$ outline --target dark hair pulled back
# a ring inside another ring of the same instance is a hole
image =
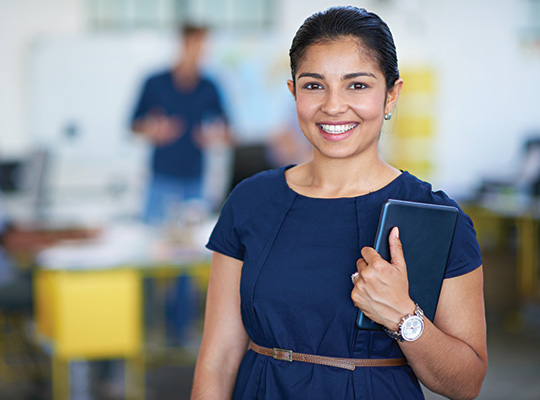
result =
[[[292,77],[294,83],[297,68],[309,47],[314,44],[327,41],[331,41],[347,37],[355,38],[359,42],[378,65],[385,78],[387,90],[391,89],[398,78],[399,74],[396,50],[393,38],[389,28],[385,22],[377,15],[364,9],[351,6],[332,7],[324,11],[316,13],[307,18],[296,33],[289,52]]]

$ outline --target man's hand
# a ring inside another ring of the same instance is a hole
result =
[[[185,133],[185,125],[181,119],[177,117],[170,117],[160,113],[151,113],[142,119],[134,123],[133,128],[136,132],[140,132],[152,142],[155,146],[165,146],[175,141]]]

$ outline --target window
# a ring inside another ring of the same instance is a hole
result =
[[[255,28],[268,28],[274,23],[274,14],[271,0],[86,0],[89,14],[91,27],[96,30],[123,29],[131,29],[143,27],[162,28],[171,28],[176,26],[179,22],[187,20],[217,28],[233,29]]]
[[[540,0],[524,0],[524,7],[522,7],[521,24],[521,35],[522,43],[527,50],[532,54],[540,55]]]

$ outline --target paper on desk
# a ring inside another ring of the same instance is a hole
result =
[[[150,233],[144,226],[134,225],[108,227],[98,238],[88,241],[68,242],[54,246],[41,252],[37,256],[37,263],[41,268],[50,269],[89,269],[117,267],[122,266],[137,265],[147,258],[149,253]]]
[[[37,255],[37,262],[40,267],[46,269],[67,269],[72,270],[140,266],[150,266],[158,264],[184,264],[197,260],[210,259],[211,253],[204,246],[216,221],[208,221],[208,223],[201,224],[193,234],[193,241],[189,246],[176,244],[162,237],[154,230],[142,224],[133,224],[107,227],[98,238],[89,241],[67,242],[42,251]]]

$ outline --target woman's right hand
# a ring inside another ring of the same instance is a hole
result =
[[[397,331],[397,325],[403,316],[413,312],[415,308],[415,304],[409,296],[409,285],[407,275],[407,269],[397,226],[389,234],[389,243],[391,258],[391,263],[385,260],[371,247],[364,247],[361,252],[362,256],[357,262],[358,274],[354,281],[354,286],[351,295],[354,304],[371,320],[385,326],[390,330]]]

